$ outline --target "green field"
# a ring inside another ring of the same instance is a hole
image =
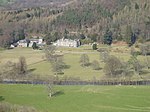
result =
[[[88,54],[91,63],[94,59],[95,60],[99,61],[101,69],[102,68],[104,67],[104,63],[100,61],[100,53],[91,49],[91,46],[82,46],[78,48],[68,48],[64,47],[58,48],[58,51],[64,54],[64,60],[65,62],[68,66],[68,68],[64,70],[64,74],[59,77],[63,77],[65,76],[72,77],[77,77],[83,80],[90,80],[94,78],[92,77],[97,77],[95,78],[99,79],[104,76],[103,70],[94,70],[90,67],[86,67],[86,68],[81,67],[79,62],[80,58],[80,56],[84,53]],[[1,66],[8,61],[10,61],[17,62],[19,57],[23,55],[26,59],[29,71],[31,68],[33,74],[35,74],[45,76],[53,75],[53,72],[51,72],[51,67],[49,63],[45,61],[44,60],[44,55],[45,57],[44,51],[40,50],[34,50],[30,48],[14,48],[16,49],[6,50],[1,50],[0,53],[0,66]],[[112,47],[111,50],[112,50],[110,53],[116,56],[122,60],[126,61],[130,58],[129,49],[125,47],[118,47],[122,50],[120,51],[126,51],[123,49],[127,49],[129,51],[124,53],[117,52],[113,52],[113,49],[116,49],[116,47]],[[141,60],[145,60],[143,56],[139,56],[140,61]],[[150,75],[150,74],[144,74],[146,75]],[[106,46],[101,46],[104,47]]]
[[[0,97],[4,98],[3,102],[7,102],[11,104],[14,104],[33,107],[43,112],[150,112],[150,86],[56,86],[54,89],[61,92],[49,100],[48,95],[46,90],[46,86],[42,85],[36,86],[38,85],[4,85],[0,84]],[[100,53],[96,51],[91,50],[91,46],[84,46],[77,48],[58,48],[58,51],[64,54],[64,59],[65,63],[70,67],[65,69],[63,75],[60,75],[60,77],[70,76],[73,77],[79,77],[83,80],[89,80],[95,77],[99,79],[104,76],[103,70],[97,70],[99,71],[94,70],[90,67],[85,68],[81,67],[79,62],[81,54],[86,53],[89,57],[91,62],[94,60],[98,60],[102,69],[104,67],[104,63],[101,62],[100,57]],[[17,48],[10,50],[0,50],[0,64],[1,66],[8,61],[17,62],[20,56],[25,56],[29,70],[32,69],[33,75],[37,74],[42,76],[53,75],[50,64],[44,60],[44,52],[41,50],[33,50],[30,48]],[[110,53],[116,56],[120,59],[126,61],[130,58],[130,50],[126,47],[120,47],[121,50],[127,49],[128,51],[123,53],[119,52],[113,52],[117,48],[112,46]],[[143,61],[144,57],[139,55],[139,60]],[[146,77],[150,75],[149,72],[148,74],[144,74]]]
[[[28,69],[34,69],[33,74],[44,75],[53,75],[52,71],[51,73],[51,68],[50,64],[43,59],[45,55],[43,51],[39,50],[33,50],[29,48],[14,48],[16,49],[0,51],[0,64],[1,66],[8,61],[10,61],[17,62],[19,57],[22,56],[24,56],[26,59],[28,67]],[[93,76],[100,78],[101,75],[102,77],[102,70],[98,71],[92,70],[93,69],[89,67],[85,68],[81,67],[79,62],[81,54],[83,54],[83,52],[88,53],[90,60],[91,61],[95,59],[100,61],[99,58],[99,54],[100,53],[89,50],[87,51],[83,48],[69,48],[71,49],[65,48],[60,48],[59,51],[63,52],[64,56],[64,60],[66,64],[70,67],[64,70],[64,74],[63,76],[79,77],[82,79],[89,79],[93,78]]]
[[[4,100],[0,102],[8,102],[8,103],[20,105],[33,107],[43,112],[150,112],[150,86],[57,86],[56,85],[55,90],[60,91],[60,93],[50,99],[49,97],[48,99],[48,94],[44,85],[2,85],[1,83],[0,88],[0,96],[2,96]]]

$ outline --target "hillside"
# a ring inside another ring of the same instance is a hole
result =
[[[6,10],[10,9],[8,10],[14,10],[26,8],[41,7],[49,6],[50,7],[60,7],[64,5],[65,4],[67,3],[65,2],[69,2],[73,0],[0,0],[0,6],[4,6],[2,7]]]
[[[7,6],[13,3],[14,3],[15,0],[0,0],[0,10],[4,10],[6,7]]]
[[[0,6],[4,6],[10,3],[12,3],[16,0],[0,0]]]
[[[125,6],[126,5],[130,5],[130,4],[129,0],[124,1],[122,0],[89,0],[85,1],[81,1],[77,3],[74,7],[69,9],[66,11],[65,11],[63,15],[58,17],[56,22],[59,26],[60,25],[67,27],[72,28],[77,30],[83,28],[81,27],[86,27],[90,28],[94,25],[97,24],[98,21],[102,19],[108,18],[112,18],[113,14],[118,12],[118,11],[123,9]]]
[[[0,37],[2,44],[8,44],[22,38],[20,35],[41,34],[45,35],[50,33],[54,31],[63,34],[66,28],[70,32],[75,32],[82,33],[85,35],[97,35],[95,41],[102,41],[104,34],[108,28],[112,31],[113,40],[120,40],[129,41],[130,39],[127,29],[131,29],[131,32],[135,34],[137,39],[138,38],[143,41],[149,40],[150,18],[150,1],[148,0],[140,1],[142,0],[39,0],[35,2],[35,0],[17,0],[10,4],[4,5],[5,10],[0,11]],[[94,37],[88,36],[92,39]],[[5,45],[0,45],[3,46]]]

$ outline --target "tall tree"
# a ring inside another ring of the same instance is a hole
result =
[[[53,73],[57,75],[58,74],[62,74],[63,73],[63,69],[64,69],[66,64],[64,63],[63,59],[63,55],[59,55],[55,53],[56,47],[51,45],[47,46],[45,48],[45,53],[46,59],[51,63],[52,71],[55,72]]]
[[[18,74],[23,75],[27,72],[27,67],[26,60],[24,56],[21,56],[19,59],[19,61],[16,66],[17,66]]]
[[[104,41],[103,39],[104,44],[111,45],[112,43],[112,32],[108,29],[107,29],[104,35]]]

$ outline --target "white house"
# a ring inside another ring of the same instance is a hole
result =
[[[76,40],[66,39],[63,38],[58,40],[54,43],[53,44],[53,45],[58,46],[71,47],[79,47],[81,44],[79,40]]]
[[[28,47],[32,47],[32,46],[34,42],[38,45],[44,45],[45,44],[43,40],[43,38],[36,39],[32,38],[34,39],[25,40],[27,39],[21,40],[20,40],[16,43],[18,43],[18,47],[27,47],[27,42],[28,40],[29,42],[29,46]]]
[[[20,40],[16,43],[18,43],[18,47],[27,47],[27,41],[25,40]]]

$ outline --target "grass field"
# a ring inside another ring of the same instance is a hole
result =
[[[17,62],[19,57],[22,56],[24,56],[26,59],[28,67],[28,69],[30,69],[34,70],[33,73],[33,74],[44,75],[53,75],[53,73],[51,71],[51,67],[49,63],[45,61],[43,61],[43,57],[45,56],[44,52],[40,50],[33,50],[29,48],[17,48],[10,50],[6,50],[0,51],[0,64],[2,65],[8,61],[10,61]],[[59,51],[60,49],[64,54],[64,60],[66,64],[70,67],[64,70],[64,74],[63,76],[79,77],[82,79],[89,79],[93,78],[93,76],[100,78],[100,75],[101,77],[103,71],[102,70],[98,71],[92,70],[93,69],[89,67],[85,68],[81,67],[79,62],[81,54],[84,52],[88,53],[88,55],[90,59],[90,61],[95,60],[93,59],[99,60],[99,54],[98,52],[90,51],[86,52],[84,48],[69,48],[71,49],[65,48],[60,48]],[[63,52],[62,50],[63,49]]]
[[[8,102],[12,104],[22,105],[27,106],[31,106],[43,112],[150,112],[150,86],[59,86],[55,87],[55,89],[60,91],[61,92],[49,100],[45,85],[2,85],[1,83],[0,88],[0,96],[2,96],[4,100],[0,102]]]
[[[91,49],[91,46],[82,46],[78,48],[70,48],[62,47],[57,49],[62,52],[64,55],[64,60],[65,62],[68,66],[68,68],[64,70],[64,75],[61,76],[78,77],[79,77],[83,80],[90,80],[94,78],[92,77],[97,77],[95,78],[100,79],[104,74],[102,69],[97,71],[92,69],[93,68],[89,67],[85,68],[81,67],[79,62],[81,54],[85,53],[88,54],[91,63],[94,60],[98,60],[100,64],[101,69],[102,68],[104,67],[104,62],[103,64],[100,60],[100,53]],[[23,55],[26,59],[28,67],[28,69],[32,69],[34,71],[31,73],[41,75],[53,75],[53,73],[51,71],[51,67],[49,63],[45,61],[43,61],[45,56],[43,51],[41,50],[34,50],[30,48],[14,48],[16,49],[8,50],[1,50],[0,53],[0,65],[2,65],[8,61],[10,61],[17,62],[19,57]],[[130,54],[128,53],[122,53],[112,52],[110,53],[116,56],[122,60],[126,61],[130,58]],[[142,60],[145,58],[143,56],[139,56],[139,59]],[[128,48],[122,47],[122,52],[123,50]],[[113,47],[110,49],[114,49],[117,47]],[[105,47],[107,46],[103,46],[101,47]],[[149,73],[148,75],[150,75]]]

